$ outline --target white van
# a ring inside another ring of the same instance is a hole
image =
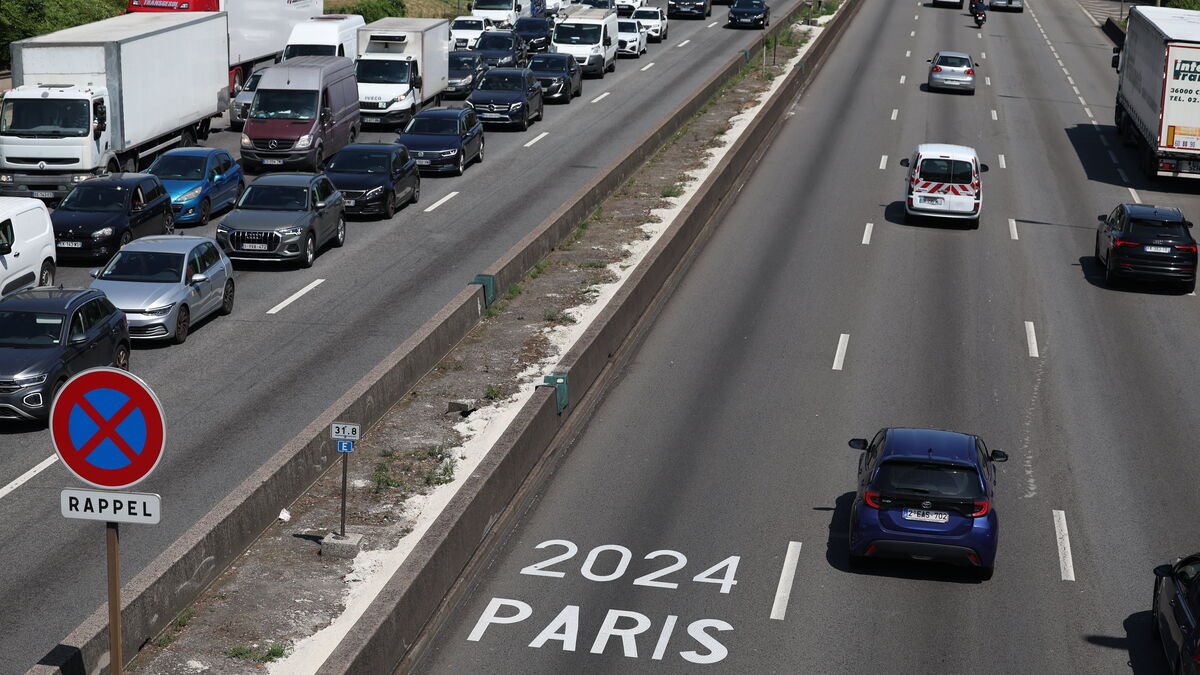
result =
[[[48,209],[40,199],[9,197],[0,197],[0,297],[31,287],[53,285],[56,268],[55,241]]]
[[[900,165],[908,168],[905,201],[905,221],[909,222],[920,216],[970,220],[972,226],[977,227],[982,205],[982,187],[980,173],[988,171],[988,165],[980,163],[975,149],[966,146],[946,144],[920,144],[910,158],[901,159]]]
[[[616,9],[599,9],[584,5],[571,5],[564,11],[566,16],[556,23],[552,38],[551,51],[573,55],[585,74],[603,76],[607,72],[615,70],[617,50],[618,19]]]
[[[532,15],[531,6],[535,0],[526,0],[522,4],[521,0],[474,0],[470,6],[471,16],[489,19],[500,28],[511,28],[520,17]]]
[[[357,53],[358,29],[365,25],[365,21],[361,15],[330,14],[312,17],[308,21],[294,25],[282,54],[281,60],[302,56],[340,56],[353,59]]]

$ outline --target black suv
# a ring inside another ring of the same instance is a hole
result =
[[[82,181],[72,189],[51,215],[56,239],[56,255],[59,260],[106,260],[131,240],[144,236],[170,233],[175,229],[170,197],[157,176],[151,174],[117,173]]]
[[[668,0],[667,9],[667,14],[669,19],[686,17],[691,18],[705,18],[711,16],[711,4],[710,0]]]
[[[521,17],[515,22],[513,29],[525,42],[530,52],[545,52],[549,48],[554,25],[552,19],[545,17]]]
[[[1105,283],[1112,286],[1121,278],[1133,278],[1179,282],[1185,292],[1193,292],[1196,282],[1197,244],[1189,231],[1192,225],[1178,209],[1138,204],[1119,204],[1110,214],[1098,216],[1099,224],[1095,245],[1095,256],[1104,266]]]
[[[528,58],[527,46],[521,36],[512,31],[486,31],[480,35],[472,49],[483,56],[488,66],[494,67],[523,68]]]
[[[498,68],[487,72],[467,100],[469,105],[475,110],[480,120],[485,123],[492,122],[517,124],[521,130],[527,130],[532,120],[541,120],[544,115],[544,103],[542,86],[531,70]]]
[[[572,55],[556,53],[535,55],[530,59],[529,68],[540,82],[545,100],[562,100],[568,103],[575,97],[582,94],[582,70]]]
[[[319,249],[327,243],[339,248],[345,243],[346,230],[343,195],[324,174],[302,173],[264,175],[247,187],[234,210],[216,228],[216,240],[232,260],[296,261],[301,267],[311,267]]]
[[[112,366],[127,370],[129,365],[130,343],[126,316],[112,305],[102,292],[92,289],[43,288],[16,292],[0,300],[0,419],[41,420],[48,418],[54,395],[68,379],[81,371],[100,366]]]

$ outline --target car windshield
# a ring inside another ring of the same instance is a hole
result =
[[[568,65],[567,59],[560,56],[552,55],[539,55],[533,57],[530,61],[528,66],[530,70],[539,71],[562,72],[567,71]]]
[[[187,155],[163,155],[152,163],[147,172],[156,175],[163,180],[199,180],[203,177],[207,159],[205,156]]]
[[[368,59],[356,61],[356,75],[358,83],[377,84],[405,84],[409,82],[411,70],[411,64],[407,61],[381,60]]]
[[[62,330],[65,318],[62,314],[22,311],[0,311],[0,347],[40,347],[60,345],[62,337]]]
[[[1151,236],[1187,237],[1188,233],[1187,228],[1182,221],[1167,221],[1136,219],[1130,219],[1127,231],[1132,234],[1141,234]]]
[[[62,210],[112,212],[125,212],[127,190],[119,185],[92,185],[80,184],[75,187],[60,204],[58,208]]]
[[[920,179],[924,181],[957,184],[970,184],[972,179],[971,163],[966,161],[935,158],[922,160],[919,175]]]
[[[367,151],[363,150],[343,150],[334,156],[326,168],[327,172],[366,174],[378,174],[387,173],[391,162],[390,152],[378,150]]]
[[[451,54],[449,57],[449,70],[472,70],[475,66],[475,56],[467,54]]]
[[[253,73],[245,83],[243,90],[246,91],[252,92],[256,91],[258,84],[262,77],[261,71]]]
[[[915,495],[962,499],[978,499],[984,496],[980,479],[977,470],[973,467],[938,463],[901,460],[891,460],[881,463],[872,484],[872,489],[887,495]]]
[[[316,117],[318,93],[313,91],[259,90],[256,94],[249,114],[251,118],[262,119],[282,119],[311,120]]]
[[[517,20],[514,26],[514,30],[532,32],[543,32],[548,30],[549,26],[546,19],[526,17]]]
[[[485,34],[476,42],[476,49],[483,50],[509,50],[514,48],[514,38],[510,35]]]
[[[482,90],[519,91],[523,90],[525,81],[525,75],[518,73],[502,73],[488,72],[481,80],[477,89]]]
[[[761,9],[765,8],[765,3],[761,0],[735,0],[732,6],[739,9]]]
[[[304,56],[336,56],[336,45],[302,44],[292,44],[286,46],[283,52],[282,60]]]
[[[28,99],[6,98],[0,108],[0,135],[51,136],[55,137],[64,136],[78,137],[87,135],[90,131],[89,102],[85,100],[44,98]]]
[[[579,4],[586,5],[602,9],[611,9],[615,7],[614,0],[581,0]]]
[[[622,33],[635,33],[639,32],[639,24],[635,21],[622,21],[618,23],[618,31]]]
[[[939,66],[957,68],[970,68],[972,64],[969,58],[960,56],[941,55],[936,61],[935,65]]]
[[[303,211],[307,209],[307,199],[309,191],[306,186],[276,185],[252,185],[248,187],[237,205],[237,209],[288,211]]]
[[[476,0],[472,6],[474,10],[511,10],[513,7],[513,0]]]
[[[453,135],[457,134],[458,126],[458,118],[428,117],[417,116],[412,119],[404,130],[404,134],[449,135]]]
[[[454,21],[451,26],[451,30],[474,31],[482,31],[484,27],[482,20],[476,20],[460,19]]]
[[[660,19],[657,10],[649,9],[637,9],[632,16],[635,19],[645,19],[658,20]]]
[[[181,283],[185,255],[178,253],[122,250],[118,252],[108,264],[102,269],[97,278],[102,280],[114,281],[160,283]]]
[[[563,44],[599,44],[601,35],[601,26],[594,24],[581,24],[566,23],[555,26],[553,42]]]

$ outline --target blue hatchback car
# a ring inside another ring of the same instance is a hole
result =
[[[849,561],[853,566],[868,558],[895,558],[942,562],[976,568],[984,579],[991,578],[998,541],[998,517],[993,504],[996,473],[994,463],[1007,461],[1007,454],[999,450],[989,451],[977,436],[944,430],[912,428],[885,428],[869,442],[864,438],[851,439],[849,446],[860,451],[857,492],[851,507],[849,534]]]
[[[206,225],[212,214],[236,203],[245,187],[244,175],[240,166],[226,150],[195,147],[173,149],[162,155],[152,163],[147,172],[158,177],[169,194],[176,225]]]

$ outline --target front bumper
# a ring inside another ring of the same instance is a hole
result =
[[[766,23],[765,17],[756,18],[752,17],[744,17],[732,16],[728,18],[728,25],[738,27],[765,27]]]
[[[302,247],[307,230],[295,235],[284,235],[277,231],[241,230],[219,230],[215,238],[228,257],[235,260],[274,261],[290,261],[299,259],[302,254]],[[261,245],[265,248],[254,248]]]
[[[622,46],[618,46],[617,54],[625,56],[636,56],[640,54],[640,51],[636,42],[624,42]]]
[[[88,237],[69,238],[56,235],[56,258],[60,261],[107,261],[118,249],[118,241],[115,235],[99,239]]]
[[[53,206],[62,200],[77,183],[72,180],[75,175],[86,175],[82,172],[67,174],[48,173],[44,174],[25,174],[13,172],[3,172],[12,177],[12,181],[6,181],[0,182],[0,197],[21,197],[42,199]]]
[[[598,55],[593,54],[585,56],[575,56],[576,62],[581,68],[582,72],[586,74],[596,74],[603,73],[605,68],[604,56],[602,54]]]
[[[543,84],[542,88],[544,100],[553,101],[569,99],[573,93],[573,87],[570,81],[560,81],[548,86]]]
[[[503,111],[481,111],[476,107],[478,119],[485,124],[513,124],[520,123],[526,113],[525,105],[519,109]]]
[[[448,85],[442,94],[443,99],[450,98],[464,98],[470,95],[474,90],[474,82],[463,85]]]
[[[142,314],[134,310],[122,310],[126,313],[130,340],[160,340],[170,338],[174,336],[178,307],[177,303],[166,315],[158,316]]]
[[[387,196],[387,192],[383,192],[366,200],[359,196],[349,197],[346,192],[343,192],[345,206],[344,210],[347,215],[376,215],[384,213]]]
[[[442,156],[439,151],[435,151],[413,152],[411,153],[417,165],[418,169],[421,173],[441,173],[456,172],[458,164],[458,157],[460,150],[449,156]]]
[[[29,421],[44,420],[48,418],[52,401],[51,396],[52,384],[48,381],[40,384],[18,387],[8,382],[0,383],[0,420],[20,420]]]
[[[401,125],[406,124],[413,116],[413,109],[388,110],[370,109],[364,109],[360,108],[360,119],[363,124],[396,125]]]
[[[184,202],[174,203],[171,204],[175,224],[185,224],[198,223],[200,219],[201,205],[203,198],[203,194],[201,196]]]
[[[668,18],[681,18],[685,17],[698,18],[703,18],[707,16],[708,12],[704,5],[696,5],[680,6],[669,6],[668,11]]]
[[[256,165],[281,169],[292,168],[304,168],[311,167],[315,159],[316,147],[304,150],[280,151],[267,151],[249,148],[240,148],[241,158],[245,161]]]

